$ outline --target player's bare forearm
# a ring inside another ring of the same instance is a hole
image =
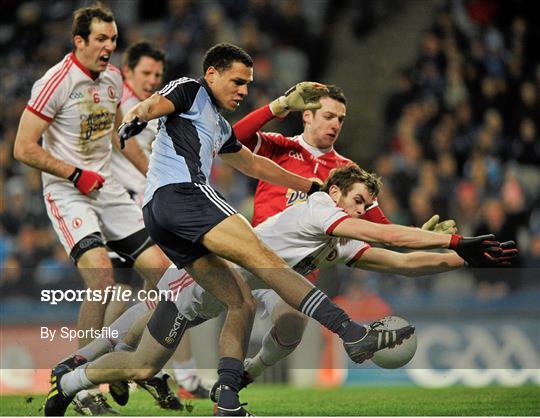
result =
[[[154,93],[151,97],[137,104],[126,113],[123,119],[123,122],[130,122],[136,117],[138,117],[140,121],[148,121],[173,113],[175,109],[173,103],[169,100],[157,93]]]
[[[312,185],[313,181],[309,179],[290,172],[286,170],[270,159],[260,156],[254,155],[254,161],[253,172],[251,176],[272,184],[275,184],[299,191],[308,192]]]
[[[72,174],[76,168],[72,165],[54,157],[40,146],[38,142],[46,128],[48,127],[48,123],[44,121],[32,113],[25,110],[21,118],[15,141],[13,154],[15,159],[39,170],[66,179]]]
[[[274,184],[280,185],[294,190],[307,192],[311,189],[313,181],[304,177],[292,173],[284,169],[274,162],[262,156],[255,155],[244,146],[239,152],[230,154],[222,154],[221,157],[226,163],[237,169],[246,175],[255,178]]]
[[[440,273],[449,271],[464,267],[465,263],[456,253],[438,253],[417,251],[405,254],[379,248],[371,248],[366,250],[360,259],[355,263],[355,267],[384,273],[398,274],[410,277],[415,277]]]
[[[420,249],[441,248],[449,248],[451,235],[436,233],[420,229],[393,224],[378,224],[359,219],[351,218],[340,223],[334,230],[332,235],[342,237],[356,239],[368,242],[377,242],[400,248]]]

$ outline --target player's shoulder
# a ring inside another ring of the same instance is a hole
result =
[[[128,104],[131,106],[136,104],[136,103],[140,101],[136,94],[130,85],[125,81],[124,80],[121,101],[121,105]]]
[[[339,165],[345,165],[353,162],[353,161],[346,157],[340,154],[334,149],[331,152],[330,157]]]
[[[269,142],[281,148],[286,149],[293,149],[298,150],[301,146],[296,138],[298,137],[288,137],[280,133],[272,132],[265,132],[259,131],[258,134],[264,141]]]
[[[165,85],[159,92],[159,94],[165,95],[176,89],[180,89],[179,88],[188,90],[197,91],[201,88],[201,83],[197,80],[193,78],[187,77],[181,77],[177,79],[172,80]]]
[[[65,55],[63,59],[53,66],[48,69],[43,75],[43,76],[36,81],[36,83],[46,83],[50,80],[52,82],[54,81],[55,84],[60,84],[70,77],[67,77],[70,73],[74,63],[71,52],[70,54]]]
[[[307,205],[312,208],[317,207],[335,207],[336,205],[330,196],[326,192],[320,191],[315,193],[314,193],[308,197],[307,201]]]

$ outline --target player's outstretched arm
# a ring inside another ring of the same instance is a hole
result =
[[[413,277],[440,273],[467,266],[474,267],[502,267],[509,266],[518,253],[515,242],[511,241],[501,243],[487,240],[480,241],[481,237],[469,239],[470,241],[478,240],[480,245],[470,245],[460,256],[457,252],[438,253],[418,251],[407,253],[402,253],[380,248],[368,248],[353,267],[385,273],[398,274]]]
[[[437,233],[416,228],[403,226],[394,224],[379,224],[355,218],[349,218],[340,223],[333,231],[331,235],[360,240],[367,242],[375,242],[401,248],[420,249],[445,248],[451,248],[451,243],[452,237],[459,237],[456,235],[450,235]]]
[[[37,169],[59,177],[67,179],[75,170],[74,166],[54,157],[40,146],[39,141],[42,135],[48,127],[49,123],[28,110],[26,108],[21,117],[15,141],[13,154],[15,159]]]
[[[291,189],[311,193],[320,190],[320,184],[309,179],[292,173],[284,169],[274,162],[269,159],[252,153],[249,149],[244,146],[238,153],[232,153],[220,154],[221,158],[228,164],[237,169],[246,175],[255,178],[274,184],[280,185]]]
[[[354,265],[354,267],[383,273],[396,274],[412,277],[441,273],[466,266],[464,260],[454,252],[440,253],[417,251],[409,253],[402,253],[380,248],[369,248],[364,252],[359,260]]]

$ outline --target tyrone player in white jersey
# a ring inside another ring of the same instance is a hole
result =
[[[452,247],[456,252],[441,253],[423,252],[400,253],[380,248],[373,248],[363,240],[417,249],[434,247],[433,234],[416,229],[397,225],[379,225],[359,219],[376,197],[380,186],[380,179],[352,164],[333,171],[323,187],[323,192],[314,193],[306,202],[292,206],[256,227],[257,235],[292,267],[304,275],[316,268],[339,264],[376,271],[414,276],[438,273],[464,267],[468,262],[471,266],[494,267],[508,264],[517,253],[514,242],[500,244],[492,240],[493,236],[483,236],[471,238],[452,237]],[[218,315],[225,308],[219,301],[195,282],[187,272],[179,279],[176,271],[170,270],[170,275],[165,275],[157,286],[161,289],[171,291],[171,297],[180,312],[178,332]],[[62,387],[65,393],[74,393],[92,382],[99,382],[104,373],[113,380],[107,363],[98,360],[62,376]],[[268,313],[272,316],[281,298],[261,280],[249,274],[247,281],[253,291],[256,298],[263,302]],[[94,360],[112,350],[119,341],[113,342],[108,339],[100,339],[92,343],[92,349],[83,349],[74,354],[84,356],[86,360]],[[136,325],[126,332],[133,322],[120,324],[120,320],[112,326],[118,329],[122,340],[134,345],[125,348],[132,350],[141,336],[135,334],[144,328]],[[265,359],[273,364],[292,352],[296,346],[283,348],[270,343],[265,336]],[[149,373],[161,367],[156,355],[144,360],[144,370],[117,370],[116,374],[133,375]],[[244,378],[244,386],[256,376],[247,374]],[[129,363],[141,367],[143,359]],[[138,351],[125,354],[137,359]],[[291,321],[296,324],[299,320],[291,316]],[[148,318],[141,316],[141,322]]]
[[[111,263],[104,244],[133,262],[144,278],[155,285],[170,262],[149,237],[144,227],[141,209],[129,196],[125,189],[112,177],[110,166],[112,145],[118,143],[116,128],[123,115],[117,111],[123,88],[120,71],[109,63],[117,41],[117,28],[111,11],[101,6],[93,6],[74,11],[72,30],[73,50],[34,84],[29,102],[21,117],[14,148],[14,158],[42,171],[43,192],[48,215],[63,246],[78,268],[88,289],[102,290],[115,284]],[[110,324],[115,318],[110,312],[114,310],[112,304],[84,300],[79,313],[78,328],[84,330],[96,330]],[[146,173],[148,160],[136,142],[132,141],[126,148],[126,155],[141,173]],[[90,342],[90,338],[78,340],[81,347]]]

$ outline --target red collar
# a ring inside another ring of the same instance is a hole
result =
[[[99,73],[96,73],[89,70],[78,60],[74,52],[72,51],[70,55],[74,63],[78,66],[81,71],[93,80],[95,80],[99,77]]]

